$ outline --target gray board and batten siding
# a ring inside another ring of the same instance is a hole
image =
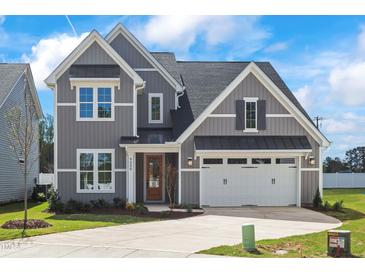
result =
[[[7,112],[14,107],[20,107],[24,110],[24,73],[17,81],[13,87],[12,91],[8,95],[6,99],[4,98],[3,104],[0,109],[0,203],[4,203],[17,200],[22,200],[24,196],[24,185],[23,174],[19,165],[18,160],[15,156],[14,152],[10,147],[8,136],[8,123],[6,117]],[[38,134],[36,134],[29,158],[32,165],[27,180],[27,187],[29,194],[34,186],[35,180],[38,180],[39,168],[39,160],[38,156],[39,152]],[[29,89],[29,85],[27,85],[27,92],[30,96],[31,92]],[[38,127],[38,121],[36,119],[34,127]]]

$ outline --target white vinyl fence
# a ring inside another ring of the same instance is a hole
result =
[[[39,176],[39,185],[53,185],[54,179],[54,174],[52,173],[40,173]]]
[[[365,173],[323,173],[323,187],[326,188],[365,188]]]

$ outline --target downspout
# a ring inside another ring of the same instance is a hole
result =
[[[135,92],[134,96],[137,96],[138,92],[143,89],[144,89],[146,85],[146,81],[143,81],[142,85],[138,87],[135,88]],[[137,99],[136,97],[135,103],[136,105],[134,106],[136,109],[137,112]],[[136,137],[139,138],[139,137],[136,133]],[[136,128],[137,126],[137,120],[136,121]],[[136,116],[135,119],[137,119],[137,118]]]
[[[181,106],[179,104],[179,98],[184,95],[184,91],[186,90],[186,87],[185,87],[183,79],[181,75],[180,74],[180,78],[182,82],[183,86],[181,91],[177,91],[178,96],[177,94],[176,96],[177,104],[177,109],[181,108]]]

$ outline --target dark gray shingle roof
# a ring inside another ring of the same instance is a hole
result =
[[[296,150],[311,149],[311,146],[306,136],[195,136],[194,138],[195,146],[197,150]]]
[[[171,74],[171,76],[181,84],[182,84],[181,81],[180,74],[176,65],[176,63],[175,54],[170,52],[151,52],[152,56]]]
[[[24,71],[26,67],[26,64],[14,64],[0,63],[0,104],[1,106],[3,102],[12,89],[16,82],[20,76]]]

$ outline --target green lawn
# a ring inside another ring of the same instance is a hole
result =
[[[257,241],[257,252],[250,253],[243,250],[241,244],[230,246],[221,246],[201,251],[198,253],[206,254],[245,257],[254,257],[263,258],[267,257],[274,258],[278,257],[282,258],[289,257],[327,257],[327,232],[315,233],[272,240],[263,240]],[[365,189],[332,189],[324,191],[324,200],[328,200],[331,204],[336,201],[343,200],[345,209],[341,212],[327,212],[327,214],[340,219],[343,223],[340,229],[346,229],[351,231],[351,250],[354,257],[365,257]],[[286,250],[289,252],[284,255],[273,254],[275,250]]]
[[[48,207],[47,202],[43,203],[29,203],[28,218],[31,219],[42,219],[53,225],[51,227],[38,229],[26,229],[26,236],[32,236],[52,233],[70,231],[83,229],[126,224],[157,220],[150,217],[139,217],[123,215],[86,214],[58,214],[56,215],[52,213],[42,212]],[[2,205],[0,207],[0,226],[8,220],[23,219],[22,203],[12,203],[14,204]],[[6,229],[0,228],[0,241],[22,237],[22,230]]]

